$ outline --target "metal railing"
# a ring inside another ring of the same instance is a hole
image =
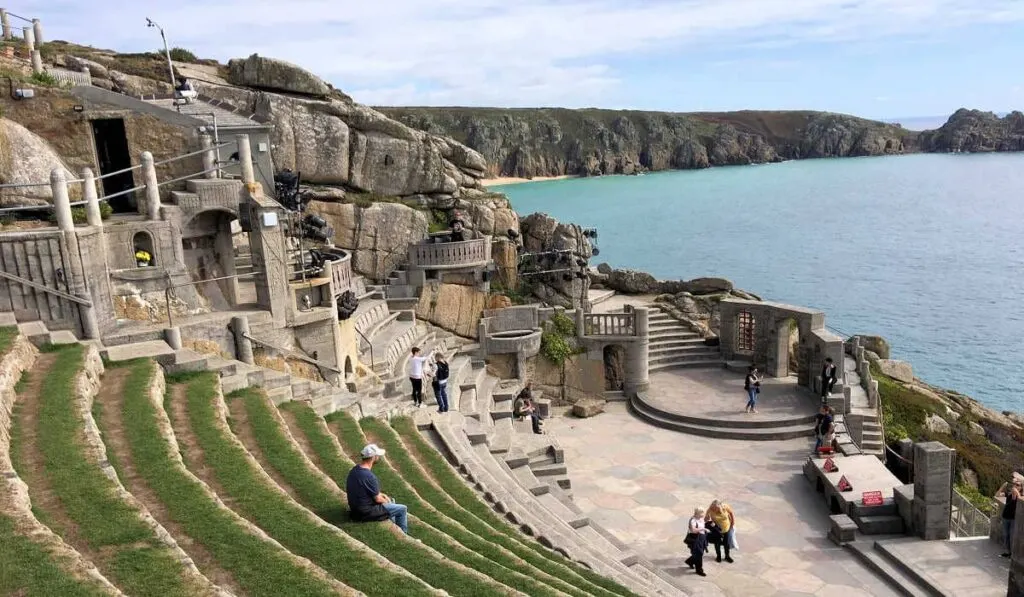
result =
[[[302,361],[338,374],[342,374],[342,371],[337,367],[310,357],[297,351],[277,346],[271,343],[255,338],[248,334],[243,334],[243,337],[251,342],[274,350],[283,353],[292,358]],[[331,383],[325,379],[325,383]]]
[[[970,537],[989,536],[991,528],[991,517],[980,510],[955,489],[952,489],[952,497],[950,525],[951,533],[957,537]]]
[[[369,348],[371,363],[371,370],[375,365],[375,361],[372,342],[357,328],[354,325],[353,328],[366,343]]]
[[[263,275],[259,271],[246,274],[237,274],[206,279],[177,284],[170,284],[170,278],[168,273],[168,284],[164,291],[166,308],[168,323],[168,327],[174,327],[171,307],[172,289],[193,286],[210,282],[215,282],[232,279],[251,278],[255,279]]]
[[[583,318],[583,336],[636,336],[636,322],[635,313],[607,313],[605,314],[585,314]]]
[[[89,307],[93,306],[91,300],[73,295],[47,286],[7,272],[0,271],[0,278],[4,278],[21,284],[74,302]]]

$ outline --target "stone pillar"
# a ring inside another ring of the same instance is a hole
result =
[[[39,18],[32,18],[32,27],[34,36],[34,40],[36,45],[42,45],[44,42],[43,32],[41,23]]]
[[[251,147],[249,141],[249,135],[241,134],[236,136],[241,173],[243,183],[247,184],[255,183],[255,178],[251,152]]]
[[[236,356],[238,360],[250,365],[255,365],[252,342],[246,336],[250,336],[250,331],[249,322],[247,316],[232,317],[231,328],[235,338]]]
[[[217,164],[216,153],[213,147],[213,142],[212,137],[208,134],[202,134],[200,137],[202,148],[206,150],[203,154],[203,170],[205,171],[204,178],[209,179],[217,178],[217,171],[214,169]]]
[[[145,192],[146,197],[145,212],[150,221],[156,221],[160,219],[160,211],[161,203],[157,176],[154,163],[154,159],[151,153],[147,151],[142,153],[141,160],[143,175],[143,180],[146,187]]]
[[[39,49],[34,49],[31,53],[31,62],[32,66],[33,74],[41,74],[44,72],[43,67],[41,53]]]
[[[51,189],[53,200],[53,207],[55,212],[58,228],[63,231],[74,231],[74,225],[72,216],[65,175],[61,168],[56,168],[51,171],[50,179]]]
[[[949,540],[950,534],[951,499],[953,470],[955,451],[939,442],[922,442],[914,445],[914,490],[913,513],[914,528],[918,536],[926,540]]]
[[[86,209],[87,221],[89,226],[102,227],[103,225],[98,198],[97,186],[93,172],[90,168],[83,168],[82,173],[83,183],[82,181],[83,197],[86,202]]]
[[[164,329],[164,338],[168,345],[175,351],[183,349],[180,327],[175,326]]]
[[[2,27],[2,36],[3,40],[9,40],[13,39],[13,36],[8,12],[4,9],[0,8],[0,27]]]
[[[1018,501],[1016,514],[1012,534],[1011,557],[1007,597],[1024,597],[1024,508],[1022,508],[1022,501]]]
[[[626,361],[624,365],[624,384],[623,391],[628,398],[638,392],[646,391],[649,387],[649,309],[645,307],[637,307],[632,310],[635,318],[636,341],[626,344]]]
[[[283,326],[290,315],[294,299],[291,295],[288,279],[291,268],[286,247],[286,241],[283,228],[283,212],[272,208],[253,208],[252,213],[251,230],[249,234],[254,271],[259,274],[255,279],[257,302],[261,309],[270,311],[275,324]]]
[[[23,33],[24,41],[27,47],[28,52],[31,53],[35,48],[35,41],[34,34],[32,28],[28,27],[23,27]]]

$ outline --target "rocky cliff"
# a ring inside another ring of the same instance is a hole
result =
[[[916,150],[916,133],[894,125],[833,113],[802,111],[769,112],[751,111],[724,113],[676,113],[606,110],[459,108],[377,108],[382,112],[411,127],[437,135],[447,135],[481,153],[487,160],[487,175],[525,177],[563,175],[629,174],[639,170],[686,169],[771,162],[789,159],[896,154]]]
[[[943,126],[938,129],[921,133],[919,143],[923,151],[936,152],[993,152],[1024,151],[1024,113],[1015,111],[1002,118],[993,113],[961,108],[955,112]]]

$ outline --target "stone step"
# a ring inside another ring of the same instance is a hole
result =
[[[766,420],[753,418],[731,420],[714,420],[715,424],[719,426],[740,429],[750,429],[782,427],[805,425],[811,426],[815,419],[815,415],[800,415],[777,419]],[[710,420],[706,418],[690,416],[669,412],[659,408],[646,399],[642,393],[631,401],[640,404],[645,410],[667,420],[698,425],[707,425]]]
[[[649,356],[648,361],[649,367],[675,363],[687,363],[708,360],[717,361],[721,361],[721,353],[715,348],[701,346],[697,349],[680,352],[660,353]]]
[[[933,597],[912,578],[901,570],[883,555],[874,549],[873,542],[863,541],[856,541],[844,544],[844,548],[850,551],[860,561],[900,594],[906,597]]]
[[[672,337],[664,338],[653,338],[649,340],[649,351],[653,351],[668,348],[688,346],[706,346],[705,340],[698,336],[691,338],[676,338]]]
[[[888,541],[875,541],[873,546],[875,551],[883,556],[886,562],[894,566],[906,576],[910,578],[918,585],[924,589],[926,593],[934,597],[949,597],[951,593],[936,585],[925,575],[904,561],[895,551],[890,548],[890,544],[907,542],[907,539],[897,539]]]
[[[691,354],[707,352],[719,353],[719,348],[705,345],[702,340],[698,342],[690,342],[668,345],[649,345],[649,360],[670,356],[686,356]]]
[[[13,312],[0,312],[0,327],[13,327],[17,326],[17,321]]]
[[[866,535],[898,534],[904,532],[904,523],[902,518],[897,515],[883,515],[879,516],[866,516],[854,517],[861,532]]]
[[[592,294],[588,298],[592,306],[595,306],[604,302],[615,296],[615,290],[602,290],[600,291],[592,291]]]
[[[547,464],[539,464],[535,466],[531,464],[529,468],[532,470],[534,475],[538,477],[557,476],[563,476],[569,474],[565,464],[545,463]]]
[[[113,362],[126,361],[141,358],[153,358],[162,364],[166,363],[173,363],[175,358],[175,351],[163,340],[150,341],[106,347],[100,351],[100,356],[106,360]]]
[[[79,340],[74,333],[68,330],[57,330],[49,333],[49,343],[53,345],[60,345],[77,344]]]
[[[30,342],[39,348],[49,342],[50,332],[46,325],[41,321],[32,321],[17,324],[18,329],[20,334],[30,341]]]
[[[189,372],[203,371],[207,370],[209,356],[189,349],[184,348],[175,352],[175,357],[174,362],[165,366],[166,372],[170,374]]]
[[[489,451],[493,454],[508,454],[512,448],[512,442],[514,430],[512,418],[496,418],[488,440]]]
[[[720,354],[716,354],[701,358],[691,357],[685,358],[663,363],[649,364],[649,372],[688,368],[711,367],[719,368],[725,366]]]
[[[666,418],[648,409],[643,402],[634,399],[630,401],[630,410],[640,418],[656,426],[693,435],[723,439],[729,439],[753,441],[771,441],[791,439],[801,437],[810,437],[814,435],[813,429],[808,424],[792,425],[782,425],[773,427],[757,428],[739,428],[726,426],[732,422],[707,422],[700,424],[682,422]]]

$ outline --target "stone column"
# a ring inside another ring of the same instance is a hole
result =
[[[939,442],[923,442],[914,445],[914,490],[913,513],[914,527],[918,536],[926,540],[948,540],[950,533],[952,478],[955,451]]]
[[[275,324],[282,327],[290,315],[290,311],[294,302],[288,282],[289,272],[291,268],[286,248],[286,242],[281,220],[282,213],[275,209],[256,208],[252,210],[250,241],[254,271],[261,275],[255,277],[257,301],[261,309],[270,311]],[[266,213],[273,213],[272,221],[263,219]]]
[[[637,307],[632,310],[635,318],[636,341],[626,344],[626,362],[624,366],[624,373],[625,377],[623,390],[627,397],[631,397],[633,393],[645,391],[649,388],[649,309],[645,307]]]
[[[51,171],[50,180],[54,209],[58,226],[61,231],[73,231],[74,227],[65,174],[61,168],[56,168]]]
[[[28,27],[23,27],[23,35],[25,43],[27,47],[28,52],[31,53],[35,48],[35,39],[34,34],[32,28]]]
[[[4,9],[0,8],[0,27],[2,27],[2,38],[5,40],[9,40],[13,39],[12,31],[8,12]]]
[[[44,41],[42,26],[39,18],[32,18],[32,25],[34,37],[34,40],[37,45],[42,45]]]
[[[146,203],[145,212],[151,222],[160,220],[160,210],[161,204],[157,176],[154,163],[154,159],[151,153],[147,151],[142,153],[141,160],[143,175],[143,180],[145,185]]]
[[[234,334],[236,349],[236,359],[250,365],[255,365],[252,342],[246,336],[250,336],[250,328],[247,316],[232,317],[231,328]]]
[[[99,205],[97,188],[94,174],[90,168],[84,168],[82,171],[83,183],[82,181],[83,195],[86,205],[86,213],[89,226],[102,227],[103,223]]]
[[[32,66],[33,74],[40,74],[44,73],[42,59],[40,50],[36,49],[31,52],[31,62]]]
[[[208,134],[201,134],[200,139],[202,148],[206,150],[203,154],[203,170],[205,171],[204,178],[209,179],[217,178],[217,171],[213,169],[217,166],[216,152],[213,148],[213,142],[212,137]]]
[[[249,135],[241,134],[236,136],[241,173],[243,183],[247,184],[255,183],[255,178],[251,152],[251,147],[249,141]]]

